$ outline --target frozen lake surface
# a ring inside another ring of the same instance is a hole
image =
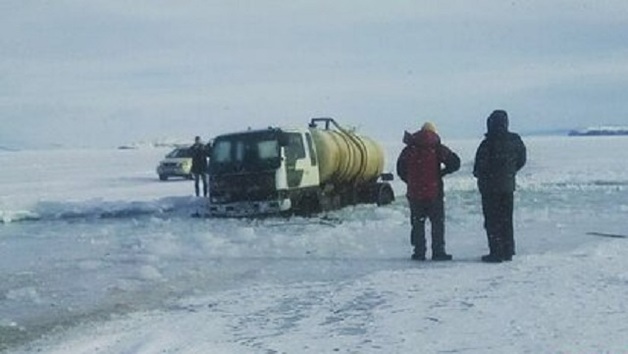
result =
[[[347,208],[314,218],[246,220],[195,218],[190,216],[204,209],[204,200],[192,197],[193,184],[184,180],[159,181],[154,168],[167,149],[118,150],[65,150],[0,152],[0,332],[0,349],[12,353],[202,353],[442,352],[449,353],[558,352],[624,352],[628,350],[628,256],[628,239],[598,236],[589,233],[628,235],[628,137],[570,138],[527,138],[529,161],[519,177],[515,208],[515,234],[518,252],[513,262],[495,265],[479,263],[479,257],[487,251],[479,198],[471,172],[477,140],[444,141],[463,158],[462,170],[446,178],[447,249],[456,259],[450,263],[410,262],[408,211],[403,183],[395,182],[396,202],[386,207],[364,205]],[[401,144],[386,145],[391,171]]]

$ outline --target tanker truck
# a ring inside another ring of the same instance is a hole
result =
[[[209,215],[235,217],[271,214],[288,214],[309,215],[358,203],[373,203],[384,206],[394,200],[393,189],[388,182],[392,180],[392,173],[383,173],[384,163],[384,151],[375,141],[343,128],[333,118],[313,118],[306,129],[273,128],[226,134],[215,137],[211,150],[209,171],[210,189]]]

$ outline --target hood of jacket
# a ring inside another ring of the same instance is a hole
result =
[[[503,110],[494,110],[491,114],[487,119],[487,136],[494,135],[498,135],[507,133],[508,131],[509,122],[507,113]]]
[[[403,141],[406,145],[411,146],[436,146],[440,144],[440,138],[438,134],[431,130],[423,129],[411,134],[405,131]]]

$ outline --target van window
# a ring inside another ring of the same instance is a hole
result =
[[[191,149],[187,148],[177,148],[167,154],[166,158],[187,158],[192,157]]]

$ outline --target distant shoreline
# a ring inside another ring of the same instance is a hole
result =
[[[628,128],[618,128],[614,129],[595,129],[575,130],[569,131],[568,135],[571,136],[628,136]]]

